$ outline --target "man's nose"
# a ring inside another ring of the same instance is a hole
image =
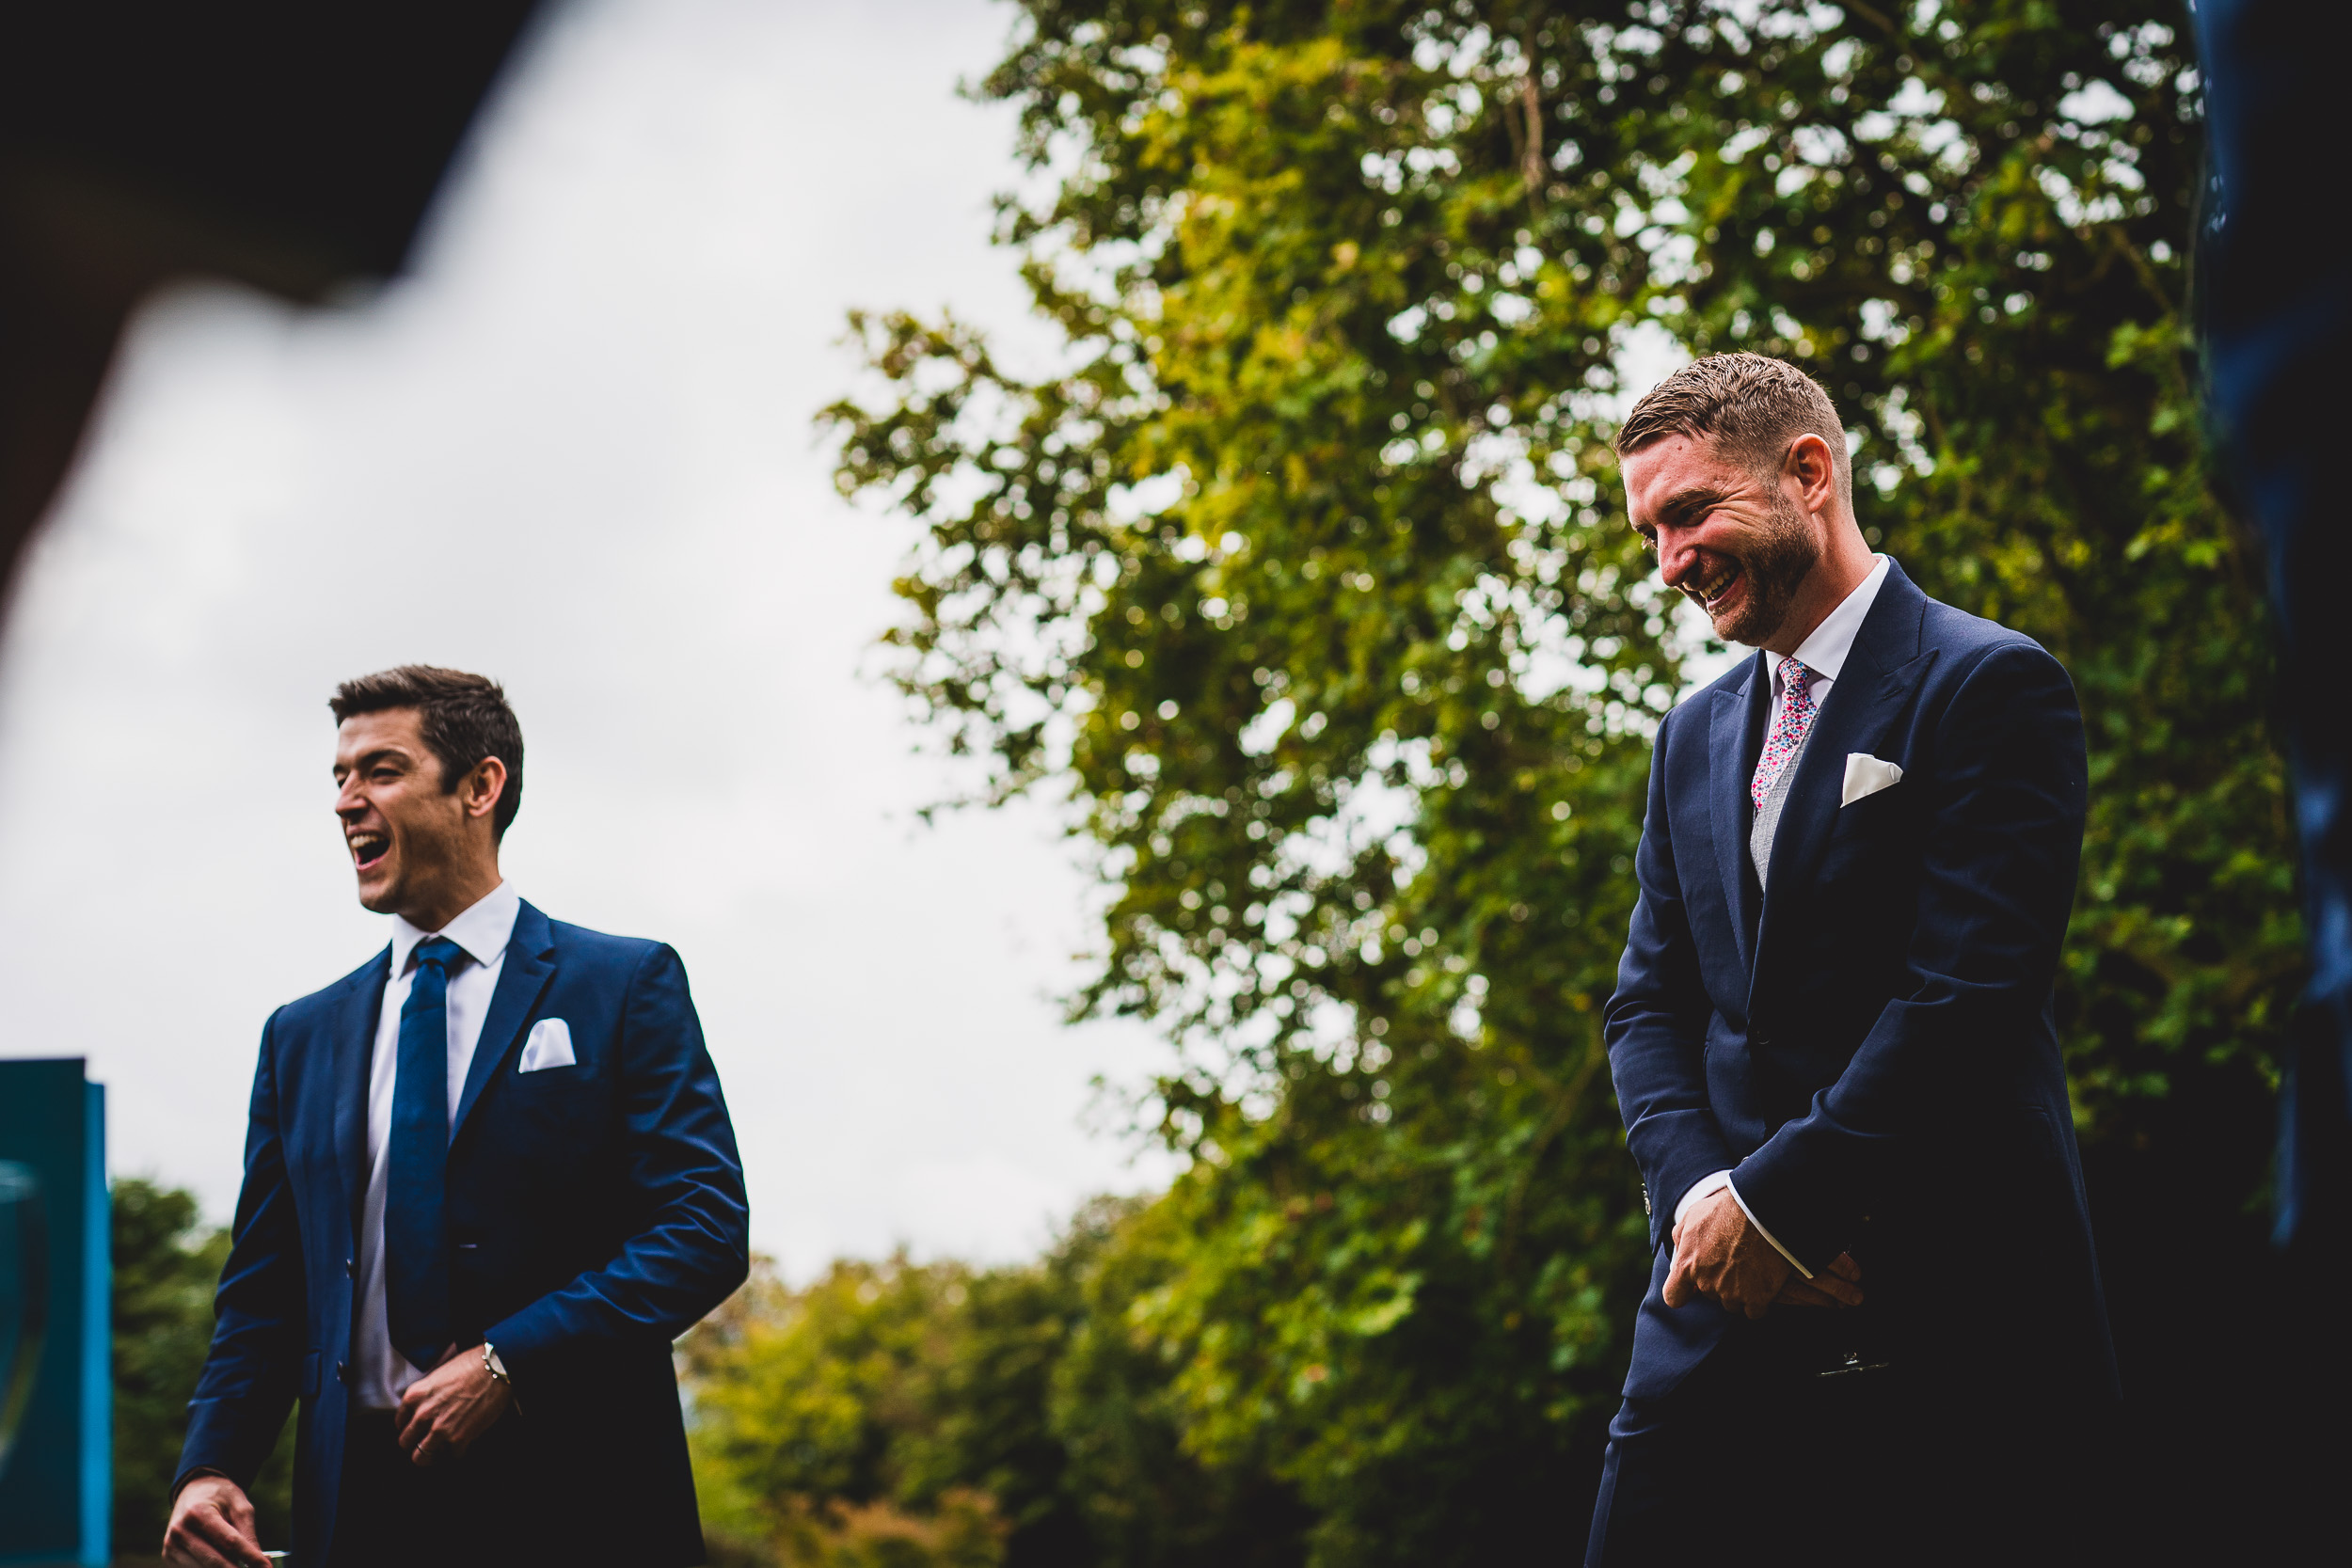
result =
[[[1659,552],[1662,578],[1668,586],[1677,587],[1685,579],[1697,572],[1700,563],[1698,548],[1686,539],[1676,539],[1661,532],[1660,536]]]

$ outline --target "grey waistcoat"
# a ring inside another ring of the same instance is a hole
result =
[[[1769,864],[1777,826],[1804,752],[1820,721],[1818,711],[1813,725],[1776,775],[1761,806],[1756,809],[1750,834],[1749,847],[1760,888],[1769,886]]]

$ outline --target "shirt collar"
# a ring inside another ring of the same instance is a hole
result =
[[[519,912],[520,899],[511,881],[501,880],[498,887],[453,919],[438,933],[423,931],[397,913],[393,918],[391,974],[395,978],[405,974],[415,946],[436,933],[456,943],[475,962],[485,969],[498,962],[509,942]]]
[[[1837,680],[1860,629],[1887,576],[1890,561],[1880,553],[1867,578],[1832,610],[1791,656],[1772,655],[1772,668],[1776,680],[1785,659],[1792,656],[1812,672],[1819,682]]]

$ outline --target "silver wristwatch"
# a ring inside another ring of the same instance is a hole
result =
[[[495,1381],[508,1388],[512,1395],[516,1387],[507,1370],[496,1352],[494,1346],[485,1340],[482,1345],[483,1362],[485,1370]],[[519,1402],[517,1397],[516,1408],[519,1409]]]

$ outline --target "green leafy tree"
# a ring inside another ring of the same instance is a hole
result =
[[[1013,1568],[1238,1566],[1294,1561],[1300,1513],[1285,1490],[1260,1476],[1208,1472],[1181,1453],[1167,1391],[1174,1369],[1130,1320],[1138,1296],[1168,1273],[1141,1205],[1105,1198],[1084,1209],[1054,1247],[1033,1264],[977,1272],[956,1264],[840,1263],[804,1290],[785,1289],[767,1269],[685,1341],[692,1443],[705,1515],[718,1547],[753,1561],[785,1564],[1008,1563]]]
[[[952,1263],[919,1268],[899,1257],[879,1264],[842,1262],[804,1291],[787,1290],[763,1266],[743,1290],[684,1342],[694,1412],[692,1438],[707,1520],[715,1531],[751,1541],[788,1541],[817,1528],[846,1526],[845,1509],[870,1510],[905,1501],[923,1489],[913,1475],[910,1450],[928,1436],[928,1387],[950,1354],[947,1304],[963,1296],[966,1271]]]
[[[1625,523],[1610,439],[1628,354],[1755,349],[1805,365],[1850,418],[1867,530],[1933,594],[2035,634],[2074,672],[2090,723],[2094,806],[2058,1004],[2080,1124],[2114,1191],[2196,1194],[2164,1222],[2243,1251],[2277,1038],[2299,962],[2254,558],[2208,490],[2182,309],[2198,155],[2194,74],[2169,3],[1422,5],[1026,0],[1010,52],[980,90],[1016,105],[1037,198],[1006,199],[1002,230],[1064,349],[1049,374],[1018,375],[956,321],[857,317],[876,385],[833,409],[843,489],[914,515],[928,532],[903,580],[900,681],[951,747],[986,764],[985,799],[1062,790],[1109,895],[1101,966],[1074,1006],[1160,1021],[1180,1053],[1152,1103],[1190,1168],[1147,1222],[1168,1271],[1132,1314],[1176,1368],[1169,1391],[1187,1454],[1293,1485],[1313,1512],[1316,1563],[1474,1561],[1557,1535],[1562,1477],[1591,1470],[1647,1257],[1597,1026],[1625,928],[1649,736],[1693,668],[1722,652],[1661,594]]]
[[[1046,1397],[1047,1424],[1062,1452],[1062,1504],[1084,1525],[1074,1552],[1017,1561],[1115,1568],[1284,1568],[1298,1561],[1309,1515],[1293,1488],[1262,1465],[1200,1463],[1183,1442],[1187,1402],[1178,1388],[1182,1347],[1152,1328],[1151,1307],[1186,1265],[1192,1241],[1170,1204],[1100,1200],[1083,1212],[1041,1271],[1057,1282],[1061,1339]]]
[[[226,1229],[203,1227],[194,1194],[127,1177],[114,1182],[111,1195],[115,1482],[114,1541],[124,1558],[152,1557],[162,1542],[187,1419],[187,1405],[205,1360],[214,1328],[213,1297],[230,1245]],[[291,1541],[291,1443],[282,1436],[251,1494],[265,1544]]]

